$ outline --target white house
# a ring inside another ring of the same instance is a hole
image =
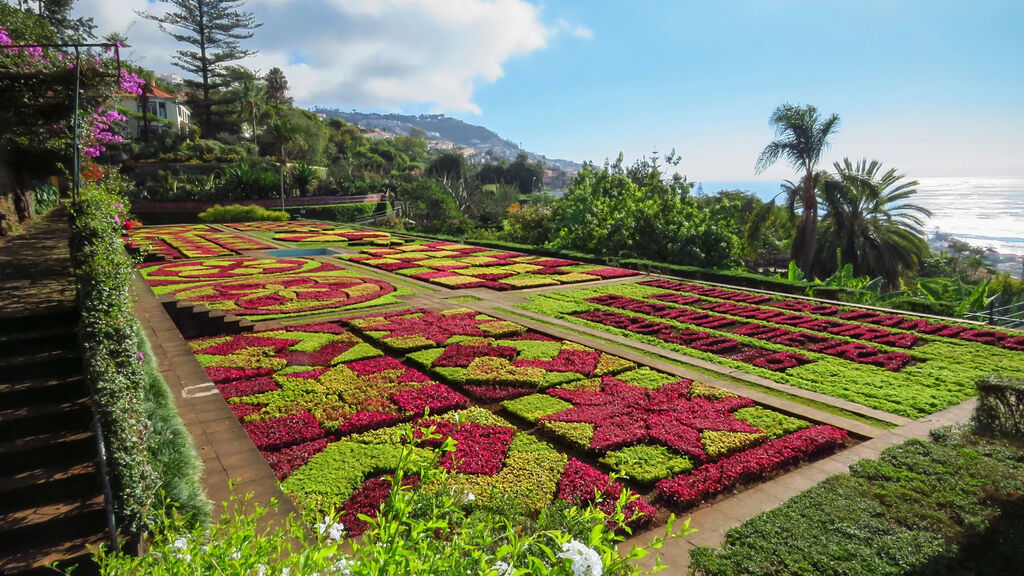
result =
[[[167,120],[171,126],[178,127],[190,124],[191,112],[187,106],[180,102],[179,96],[165,91],[149,84],[147,93],[148,101],[147,114],[152,117]],[[117,107],[135,111],[139,114],[143,114],[141,99],[135,95],[122,97],[116,104]],[[144,126],[141,118],[130,117],[127,121],[127,133],[133,137],[140,137]],[[150,128],[151,132],[157,131],[164,122],[156,121],[151,123]]]

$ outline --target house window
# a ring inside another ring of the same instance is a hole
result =
[[[161,118],[167,118],[167,110],[165,102],[158,102],[158,113],[157,115]]]

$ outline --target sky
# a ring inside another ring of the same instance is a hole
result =
[[[774,135],[767,118],[782,103],[815,105],[823,114],[839,113],[841,126],[823,160],[826,167],[844,157],[878,159],[911,177],[1024,177],[1024,38],[1018,27],[1024,20],[1024,2],[1017,0],[712,0],[544,0],[249,0],[245,5],[264,24],[244,46],[260,52],[244,64],[263,72],[276,65],[286,71],[297,105],[405,113],[444,113],[486,127],[536,153],[553,158],[600,162],[623,153],[628,160],[675,149],[683,158],[677,169],[693,180],[792,179],[794,172],[782,162],[762,174],[754,173],[755,158]],[[77,12],[94,17],[100,32],[125,31],[132,46],[127,55],[158,73],[173,71],[169,55],[181,47],[134,11],[163,12],[168,4],[146,0],[78,0]]]

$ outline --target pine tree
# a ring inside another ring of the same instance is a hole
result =
[[[264,77],[264,82],[266,89],[266,100],[268,104],[285,107],[293,105],[293,99],[287,95],[289,88],[287,79],[283,71],[277,67],[272,67]]]
[[[205,134],[213,123],[211,92],[221,86],[225,65],[255,54],[257,51],[241,49],[239,41],[251,38],[254,30],[263,25],[255,20],[252,13],[239,10],[245,0],[159,0],[173,6],[172,10],[160,16],[149,13],[139,13],[144,17],[157,22],[162,30],[178,41],[194,46],[197,50],[178,50],[174,57],[176,66],[186,72],[198,77],[198,81],[186,81],[189,86],[201,91],[201,96],[198,100],[201,122],[200,127]]]

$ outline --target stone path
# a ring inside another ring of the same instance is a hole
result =
[[[80,564],[75,574],[96,574],[89,548],[110,541],[107,502],[104,495],[89,389],[83,374],[83,361],[77,333],[79,318],[69,257],[67,216],[61,208],[28,225],[20,235],[0,242],[0,574],[42,574],[44,564],[57,561],[63,567]]]

